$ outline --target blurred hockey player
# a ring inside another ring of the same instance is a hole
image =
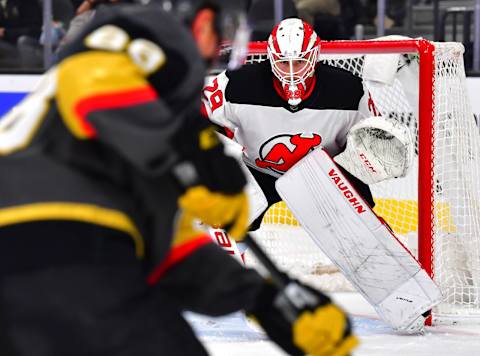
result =
[[[245,178],[236,160],[225,155],[216,135],[208,123],[199,119],[201,90],[205,73],[204,63],[189,32],[176,19],[155,6],[133,5],[99,9],[94,18],[60,54],[59,62],[45,74],[37,89],[0,121],[0,319],[2,355],[72,356],[83,355],[206,355],[206,351],[182,316],[181,311],[188,310],[210,315],[221,315],[240,310],[253,314],[271,338],[292,355],[347,355],[356,343],[346,316],[328,297],[293,280],[282,290],[251,270],[245,269],[221,250],[195,220],[226,227],[233,237],[241,238],[246,230],[247,198],[244,192]],[[207,4],[199,7],[190,20],[192,31],[207,29],[214,36],[202,43],[219,42],[215,24],[218,8]]]
[[[243,147],[243,160],[254,181],[264,193],[267,202],[249,228],[253,231],[258,229],[267,208],[283,199],[303,226],[319,246],[365,296],[389,325],[402,332],[414,333],[422,330],[424,321],[422,314],[439,301],[441,296],[437,288],[412,256],[397,242],[389,229],[373,212],[374,202],[368,184],[405,175],[414,147],[407,127],[376,117],[374,104],[360,78],[345,70],[318,62],[321,41],[309,24],[299,19],[291,18],[282,21],[274,27],[267,44],[268,60],[221,73],[204,86],[203,108],[210,121],[223,128],[227,135]],[[393,266],[391,270],[384,269],[384,274],[360,274],[362,264],[371,266],[371,271],[390,262]],[[360,232],[360,228],[347,230],[342,227],[350,225],[365,226],[364,212],[369,216],[370,228]],[[325,177],[316,177],[323,171],[328,172],[325,186],[317,184]],[[382,257],[373,262],[372,251],[381,251]],[[392,246],[384,247],[381,242],[385,240],[394,241]],[[373,58],[369,67],[380,72]],[[398,305],[398,300],[408,300],[412,304]],[[427,296],[416,290],[423,288],[431,293]],[[410,297],[410,293],[418,293],[418,300]],[[392,255],[402,263],[388,260]],[[321,213],[326,206],[330,206],[322,217]],[[415,287],[405,284],[411,279]],[[289,173],[294,168],[301,173]],[[311,190],[302,194],[305,186]],[[376,286],[376,290],[369,290],[370,285]],[[393,63],[395,72],[399,61]],[[341,165],[336,165],[331,158]]]

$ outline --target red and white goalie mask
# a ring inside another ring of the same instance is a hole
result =
[[[310,25],[298,18],[289,18],[281,21],[273,30],[268,40],[268,55],[274,75],[280,81],[284,96],[290,105],[295,106],[299,104],[305,97],[311,84],[318,56],[320,39]]]

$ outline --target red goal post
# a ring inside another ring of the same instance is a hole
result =
[[[418,74],[413,85],[418,92],[417,102],[409,106],[406,93],[407,89],[397,82],[373,99],[375,104],[379,103],[381,114],[406,122],[416,136],[416,165],[408,179],[401,179],[371,189],[382,193],[378,196],[376,212],[387,220],[397,233],[411,239],[411,235],[415,235],[415,245],[406,243],[417,256],[424,269],[435,279],[445,293],[445,304],[436,312],[440,316],[480,317],[480,142],[480,138],[467,95],[463,62],[463,46],[458,43],[436,43],[421,39],[345,41],[321,41],[319,60],[351,71],[356,75],[362,76],[363,57],[370,55],[397,54],[414,59],[418,64]],[[266,42],[254,42],[249,45],[247,63],[266,60]],[[288,244],[288,239],[283,239],[282,244]],[[386,192],[386,199],[380,196]],[[291,246],[281,248],[289,250]]]
[[[414,53],[419,55],[419,102],[421,102],[419,114],[419,148],[418,152],[420,165],[419,184],[426,189],[420,189],[418,199],[419,205],[419,219],[418,258],[422,266],[431,277],[433,274],[431,253],[432,247],[432,230],[433,222],[431,208],[434,204],[431,192],[433,185],[432,166],[428,162],[432,161],[433,134],[434,102],[433,92],[434,72],[434,52],[435,46],[429,41],[422,39],[418,40],[375,40],[353,41],[348,40],[342,41],[322,41],[320,45],[321,54],[374,54],[397,53]],[[267,50],[267,42],[252,42],[249,47],[249,54],[265,54]]]

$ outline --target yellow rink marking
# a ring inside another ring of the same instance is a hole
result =
[[[411,200],[407,200],[383,199],[375,199],[376,205],[374,209],[375,213],[383,218],[391,227],[397,233],[403,235],[417,231],[418,225],[418,206],[417,201]],[[268,210],[263,219],[262,224],[278,225],[299,226],[298,222],[293,215],[284,202],[280,202],[275,204]],[[449,205],[446,203],[436,203],[435,206],[437,218],[437,228],[446,233],[452,233],[456,232],[456,228],[453,219]]]

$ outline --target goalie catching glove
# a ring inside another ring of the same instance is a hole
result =
[[[357,338],[351,334],[351,324],[345,313],[331,301],[329,297],[297,281],[291,280],[285,288],[280,289],[267,282],[260,294],[254,307],[248,311],[262,327],[271,339],[285,350],[289,355],[336,356],[347,356],[358,343]]]
[[[414,141],[413,136],[407,126],[401,123],[379,117],[370,117],[354,125],[350,130],[347,137],[347,143],[345,151],[334,157],[335,162],[366,184],[372,184],[380,182],[387,179],[402,177],[406,175],[413,159],[414,151]]]

